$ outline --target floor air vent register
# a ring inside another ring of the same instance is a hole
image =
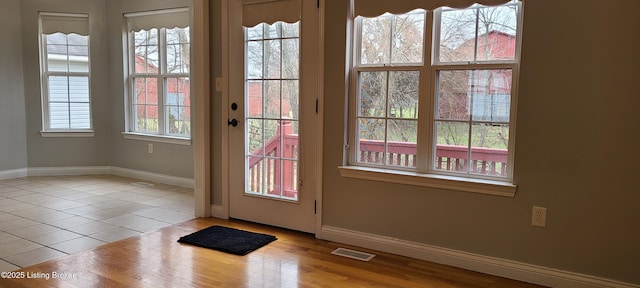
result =
[[[349,249],[343,248],[337,248],[337,249],[331,252],[331,254],[342,256],[363,261],[368,261],[375,257],[375,255],[373,254],[368,253]]]

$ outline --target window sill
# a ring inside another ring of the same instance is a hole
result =
[[[191,139],[187,138],[175,137],[171,136],[159,135],[147,134],[127,132],[123,132],[124,139],[158,142],[163,143],[183,145],[189,146],[192,144]]]
[[[50,131],[42,131],[40,132],[42,137],[49,138],[63,138],[70,137],[68,138],[75,137],[94,137],[94,131],[92,130],[62,130],[54,131],[48,130]]]
[[[424,174],[413,172],[376,168],[353,166],[340,166],[338,168],[341,176],[351,178],[394,183],[436,188],[501,196],[508,197],[514,197],[518,186],[508,182],[469,178],[464,177],[450,176],[431,174]]]

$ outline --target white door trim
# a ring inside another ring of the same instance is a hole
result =
[[[208,0],[193,0],[192,22],[193,27],[192,32],[192,76],[193,96],[194,119],[192,136],[194,148],[194,200],[195,216],[200,217],[209,217],[211,213],[211,155],[210,151],[211,143],[210,137],[211,133],[210,82],[210,68],[209,64],[210,54],[209,50],[210,45],[209,16],[210,12]]]
[[[222,202],[218,211],[220,219],[228,219],[230,214],[229,203],[229,153],[228,140],[229,136],[228,125],[229,114],[228,110],[229,102],[229,71],[230,67],[229,58],[230,41],[229,32],[229,0],[221,0],[221,28],[222,78],[221,82],[222,88],[221,110],[220,112],[221,138],[217,140],[221,142],[221,182]]]
[[[322,219],[323,203],[322,199],[323,193],[323,148],[324,114],[324,53],[325,35],[324,22],[325,0],[318,0],[319,6],[318,17],[319,21],[318,26],[319,31],[318,48],[318,56],[317,65],[318,69],[317,73],[318,79],[317,90],[317,121],[316,138],[317,142],[316,147],[316,198],[315,203],[316,207],[315,222],[316,223],[315,234],[316,238],[322,238]]]

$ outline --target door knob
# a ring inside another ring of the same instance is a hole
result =
[[[235,127],[238,125],[239,121],[236,119],[230,119],[232,120],[228,120],[228,125]]]

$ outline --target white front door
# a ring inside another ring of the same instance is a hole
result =
[[[307,232],[315,232],[316,119],[318,34],[318,11],[315,0],[300,0],[301,19],[295,23],[275,22],[258,24],[252,27],[243,27],[241,16],[246,0],[229,0],[229,85],[229,199],[230,217]]]

